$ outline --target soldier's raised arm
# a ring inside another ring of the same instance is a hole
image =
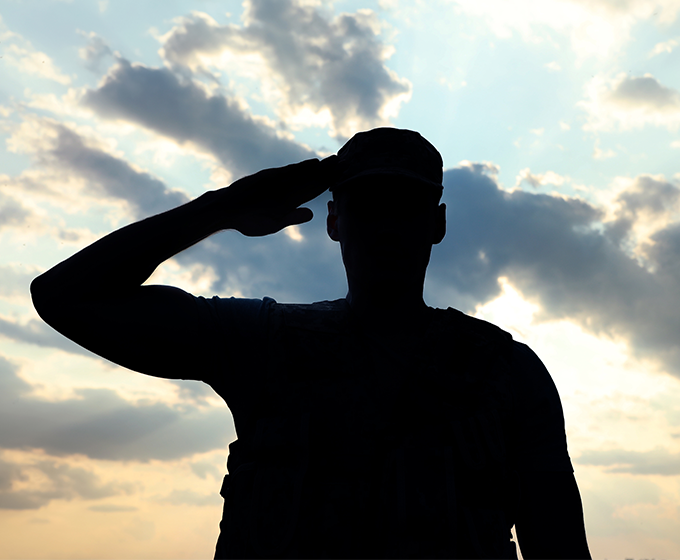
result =
[[[195,297],[178,288],[167,286],[142,286],[159,264],[221,229],[234,229],[247,236],[262,236],[277,232],[287,226],[306,222],[312,219],[311,209],[299,207],[329,188],[334,173],[335,155],[321,161],[313,159],[279,168],[267,169],[240,179],[228,187],[207,193],[179,207],[126,226],[106,236],[40,275],[30,285],[34,305],[41,318],[62,334],[91,351],[115,363],[145,374],[170,378],[187,377],[187,368],[201,367],[204,353],[196,351],[206,343],[201,307]]]

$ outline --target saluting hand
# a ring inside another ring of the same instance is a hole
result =
[[[265,169],[254,174],[240,179],[226,189],[232,196],[233,212],[229,218],[228,229],[234,229],[247,236],[263,236],[275,233],[288,226],[305,223],[312,219],[313,213],[309,208],[299,207],[305,203],[311,201],[332,186],[335,180],[336,155],[321,160],[312,159],[278,168]]]

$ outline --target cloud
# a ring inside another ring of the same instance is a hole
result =
[[[169,189],[162,181],[131,164],[121,157],[112,153],[111,148],[90,131],[88,136],[72,127],[54,120],[27,115],[22,124],[14,131],[9,143],[15,153],[24,153],[29,155],[38,169],[48,172],[45,182],[54,184],[53,188],[43,186],[41,194],[66,199],[79,196],[73,190],[87,190],[96,203],[104,201],[124,201],[133,215],[139,219],[171,208],[190,200],[182,191]],[[26,181],[19,180],[10,184],[14,189],[23,187]],[[23,178],[30,179],[30,173]],[[79,181],[79,185],[74,184],[75,179]]]
[[[279,117],[289,124],[309,126],[310,120],[321,126],[330,125],[333,136],[344,139],[361,130],[387,124],[390,117],[396,116],[400,104],[410,99],[411,85],[407,80],[400,78],[384,64],[394,50],[382,43],[380,34],[383,26],[373,12],[365,9],[332,17],[326,14],[316,4],[297,0],[245,0],[244,25],[220,25],[207,14],[195,12],[190,16],[179,19],[175,27],[160,38],[162,45],[160,53],[172,68],[184,68],[196,72],[210,73],[214,70],[238,71],[263,83],[266,92],[275,103]]]
[[[680,107],[680,92],[663,86],[654,78],[650,74],[643,77],[626,77],[619,81],[610,95],[610,99],[615,103],[625,107],[634,108],[642,106],[649,109],[662,111],[669,110],[676,112]]]
[[[680,474],[680,453],[670,453],[667,449],[657,446],[653,450],[642,452],[619,449],[605,450],[587,450],[574,460],[577,464],[603,466],[609,467],[604,472],[611,473],[627,473],[641,475],[655,475],[674,476]]]
[[[213,450],[223,450],[235,437],[231,415],[226,407],[198,407],[188,404],[173,406],[158,402],[131,403],[111,389],[76,389],[74,397],[55,401],[46,400],[33,395],[31,385],[19,376],[17,366],[0,356],[0,449],[40,449],[51,455],[59,457],[80,454],[90,458],[125,461],[174,460]]]
[[[57,135],[56,141],[52,149],[41,154],[46,164],[58,169],[76,171],[89,184],[100,189],[100,194],[106,197],[122,199],[130,204],[139,218],[158,213],[188,201],[188,197],[179,191],[171,191],[162,182],[146,172],[140,171],[124,160],[114,156],[95,146],[90,145],[83,137],[64,125],[53,124]]]
[[[629,76],[623,73],[616,78],[609,80],[600,75],[593,77],[586,87],[586,99],[577,104],[588,113],[587,120],[583,128],[590,131],[626,130],[644,127],[645,125],[664,126],[671,130],[676,130],[680,124],[680,92],[663,85],[649,73],[641,77]]]
[[[680,328],[680,224],[672,218],[677,198],[678,186],[658,178],[640,176],[626,186],[616,203],[622,208],[620,218],[582,200],[521,191],[507,192],[501,189],[487,167],[480,164],[468,164],[445,172],[443,201],[447,203],[449,231],[442,244],[434,248],[428,279],[427,294],[438,305],[453,305],[471,313],[477,306],[498,296],[501,290],[498,278],[505,277],[524,297],[541,308],[534,319],[540,321],[566,319],[575,322],[594,335],[605,335],[627,341],[632,355],[654,361],[673,375],[680,377],[680,349],[676,343]]]
[[[0,298],[7,300],[17,299],[26,301],[29,297],[29,285],[32,279],[36,277],[42,270],[37,267],[30,265],[25,265],[22,263],[9,263],[4,265],[0,265],[0,278],[2,278],[2,282],[0,282]]]
[[[670,53],[679,45],[678,41],[674,39],[669,40],[664,42],[657,43],[649,54],[650,58],[658,55],[664,53]]]
[[[125,506],[110,504],[102,504],[88,507],[89,512],[90,511],[107,513],[126,512],[138,511],[139,508],[132,506]]]
[[[223,500],[219,494],[213,493],[206,495],[190,490],[185,490],[175,489],[166,496],[156,498],[156,501],[163,503],[168,503],[174,505],[207,506],[214,506],[223,503]]]
[[[71,82],[71,78],[60,71],[54,64],[49,56],[42,52],[33,50],[31,47],[23,47],[16,44],[9,44],[3,51],[3,62],[14,67],[21,72],[54,81],[62,85],[69,85]]]
[[[642,212],[647,212],[656,217],[668,214],[680,209],[680,189],[676,186],[659,178],[645,175],[638,177],[632,185],[618,196],[616,201],[637,217]]]
[[[600,146],[601,142],[599,138],[596,138],[594,144],[593,152],[592,157],[597,160],[602,160],[614,157],[616,157],[616,152],[611,149],[603,150]]]
[[[605,225],[607,234],[619,245],[624,244],[637,258],[651,269],[655,269],[655,263],[664,262],[664,270],[673,270],[672,263],[666,262],[668,258],[673,259],[677,248],[672,247],[673,232],[679,225],[676,220],[680,211],[680,189],[675,185],[668,182],[661,176],[656,177],[645,175],[624,183],[623,189],[610,204],[609,218]]]
[[[214,396],[214,392],[211,387],[200,381],[184,380],[169,379],[168,382],[177,388],[179,398],[183,401],[187,401],[197,405],[203,405],[207,403],[208,399]]]
[[[86,500],[96,500],[118,495],[130,495],[134,490],[134,485],[128,483],[104,482],[92,471],[51,460],[38,460],[24,465],[0,459],[0,509],[22,510],[42,508],[54,500],[71,500],[75,498]]]
[[[114,54],[110,47],[103,38],[93,32],[87,33],[79,31],[80,34],[87,38],[87,42],[85,46],[79,49],[78,53],[80,58],[84,61],[84,64],[87,69],[95,73],[99,73],[101,64],[104,60],[114,56]]]
[[[8,227],[19,227],[24,225],[31,221],[33,213],[20,202],[14,198],[5,194],[0,191],[0,229]]]
[[[199,84],[191,81],[183,81],[170,70],[150,68],[120,59],[118,63],[111,69],[101,85],[96,90],[88,90],[83,97],[83,103],[103,118],[118,119],[139,125],[189,148],[213,155],[235,177],[249,174],[264,168],[280,166],[316,156],[312,151],[287,138],[262,118],[252,117],[242,102],[219,94],[212,94]]]
[[[93,357],[94,354],[69,340],[41,320],[35,319],[31,319],[24,323],[15,320],[0,316],[0,335],[16,341],[39,346],[55,348],[71,353]],[[28,290],[28,284],[25,289]]]
[[[550,31],[556,31],[569,38],[573,50],[579,61],[592,57],[604,58],[614,55],[629,41],[632,27],[638,22],[653,19],[662,24],[670,23],[676,19],[680,7],[675,0],[658,0],[651,2],[647,0],[540,0],[518,0],[511,2],[500,0],[448,0],[448,4],[454,4],[466,13],[483,18],[496,35],[506,38],[517,32],[524,40],[535,43],[551,39]]]
[[[525,182],[536,188],[546,185],[551,185],[560,186],[571,179],[564,177],[552,171],[548,171],[542,174],[532,174],[529,168],[522,169],[516,179],[515,189]]]
[[[206,461],[198,461],[200,462],[191,463],[190,467],[193,473],[197,476],[202,479],[206,479],[208,474],[209,475],[216,480],[221,480],[224,475],[214,464]]]
[[[35,49],[30,42],[17,33],[9,30],[0,17],[0,41],[3,45],[2,64],[11,66],[20,72],[51,80],[63,85],[71,84],[71,78],[61,72],[48,55]]]

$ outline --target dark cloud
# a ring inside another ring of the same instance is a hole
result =
[[[380,22],[370,10],[361,10],[353,14],[344,13],[332,18],[317,7],[294,0],[245,0],[244,26],[228,25],[220,26],[207,14],[195,13],[185,18],[163,38],[162,56],[174,67],[200,69],[206,71],[201,56],[230,52],[236,56],[255,54],[264,58],[269,76],[278,77],[287,107],[294,110],[307,105],[317,112],[326,109],[330,111],[336,135],[342,139],[359,130],[385,124],[384,108],[398,97],[410,94],[411,86],[384,65],[391,52],[380,36]]]
[[[521,191],[505,192],[499,188],[493,176],[479,164],[446,171],[444,181],[446,186],[443,199],[448,207],[448,233],[443,243],[434,249],[429,276],[429,294],[438,306],[454,305],[470,313],[478,305],[500,294],[499,277],[504,276],[527,298],[541,306],[537,320],[571,319],[592,333],[621,337],[628,341],[635,356],[658,360],[673,375],[680,376],[680,348],[677,343],[680,326],[680,223],[663,227],[651,236],[654,245],[647,248],[649,269],[642,266],[626,247],[625,237],[602,228],[603,213],[597,208],[583,201]],[[640,208],[662,208],[677,197],[677,186],[643,177],[619,199],[638,212]]]
[[[77,389],[75,397],[57,401],[49,401],[32,395],[32,386],[17,375],[17,367],[0,357],[0,449],[41,449],[53,456],[81,454],[91,458],[125,461],[173,460],[213,450],[223,450],[235,437],[231,415],[226,407],[197,407],[189,405],[173,406],[154,402],[131,403],[111,389]]]
[[[41,320],[32,319],[24,323],[1,317],[0,318],[0,336],[4,336],[16,341],[45,347],[56,348],[68,352],[93,357],[95,355],[69,340]]]
[[[532,268],[538,276],[547,275],[557,266],[578,278],[585,267],[595,268],[596,262],[578,261],[578,254],[583,241],[605,243],[604,239],[588,236],[587,228],[601,217],[601,212],[584,202],[574,200],[570,201],[544,194],[534,194],[519,190],[508,193],[499,188],[493,174],[494,170],[483,164],[474,164],[446,171],[444,178],[444,195],[442,200],[447,203],[448,232],[442,244],[434,248],[429,277],[441,291],[450,286],[464,297],[457,305],[472,311],[477,304],[496,297],[500,292],[498,277],[508,275],[510,268],[524,271],[524,277]]]
[[[135,123],[183,144],[189,143],[213,155],[235,176],[247,175],[263,168],[280,166],[316,156],[312,151],[278,134],[275,129],[261,120],[253,118],[237,101],[219,94],[210,94],[202,86],[190,81],[183,81],[168,69],[158,69],[130,63],[121,59],[111,70],[99,88],[87,91],[82,102],[104,118],[119,119]]]
[[[41,508],[53,500],[70,500],[76,498],[87,500],[95,500],[123,494],[131,494],[134,490],[134,485],[128,483],[102,482],[98,476],[91,471],[50,460],[35,461],[29,464],[17,464],[0,459],[0,509],[24,510]],[[25,483],[36,473],[43,482],[25,487],[13,489],[14,482]]]
[[[0,229],[7,227],[16,227],[24,225],[32,217],[32,212],[15,199],[0,192]]]
[[[589,450],[582,453],[580,457],[574,459],[577,464],[609,467],[604,472],[611,473],[626,473],[642,475],[657,475],[674,476],[680,474],[680,453],[671,453],[666,449],[659,446],[652,450],[643,452],[631,451],[621,449],[605,450]]]
[[[664,86],[652,76],[636,77],[630,76],[622,79],[610,94],[610,98],[617,103],[629,107],[646,107],[650,109],[660,111],[669,110],[674,112],[680,110],[680,92]]]
[[[658,215],[673,211],[679,207],[680,199],[680,189],[676,186],[670,183],[648,176],[640,176],[630,188],[620,194],[617,199],[618,203],[625,207],[626,210],[636,215],[640,212],[647,212],[654,215]]]
[[[652,243],[646,246],[646,253],[650,260],[656,265],[663,276],[666,284],[674,295],[678,284],[680,284],[680,224],[674,224],[650,236]],[[677,304],[677,299],[669,301],[670,307],[670,312],[673,313],[677,311],[673,304]]]
[[[88,188],[105,198],[123,200],[129,204],[133,213],[138,219],[158,213],[188,201],[188,197],[179,191],[170,190],[162,182],[148,173],[136,170],[126,161],[110,154],[89,142],[79,134],[65,125],[51,121],[45,121],[43,125],[51,128],[56,133],[54,141],[49,148],[37,152],[35,156],[41,166],[74,174],[84,179]]]

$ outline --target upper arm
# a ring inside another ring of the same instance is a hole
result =
[[[115,363],[141,373],[165,378],[199,379],[202,371],[213,366],[215,344],[228,346],[229,340],[221,340],[214,311],[203,298],[196,297],[178,288],[167,286],[141,286],[120,294],[107,295],[103,294],[85,299],[53,298],[45,302],[34,296],[34,301],[37,311],[45,321],[62,334],[94,353]]]
[[[525,344],[514,342],[512,375],[513,379],[512,388],[515,405],[515,420],[513,445],[518,470],[545,471],[573,471],[568,451],[564,416],[560,396],[549,372],[536,354]]]
[[[522,556],[527,559],[534,558],[550,559],[555,558],[576,559],[591,558],[586,538],[582,504],[577,484],[573,473],[564,471],[546,472],[523,471],[520,475],[520,500],[516,526],[517,536]]]
[[[516,401],[516,415],[514,451],[517,470],[520,474],[520,498],[516,526],[519,545],[524,558],[590,558],[585,532],[582,504],[568,452],[564,416],[559,394],[551,376],[537,355],[526,345],[515,342],[513,362],[513,391]]]

